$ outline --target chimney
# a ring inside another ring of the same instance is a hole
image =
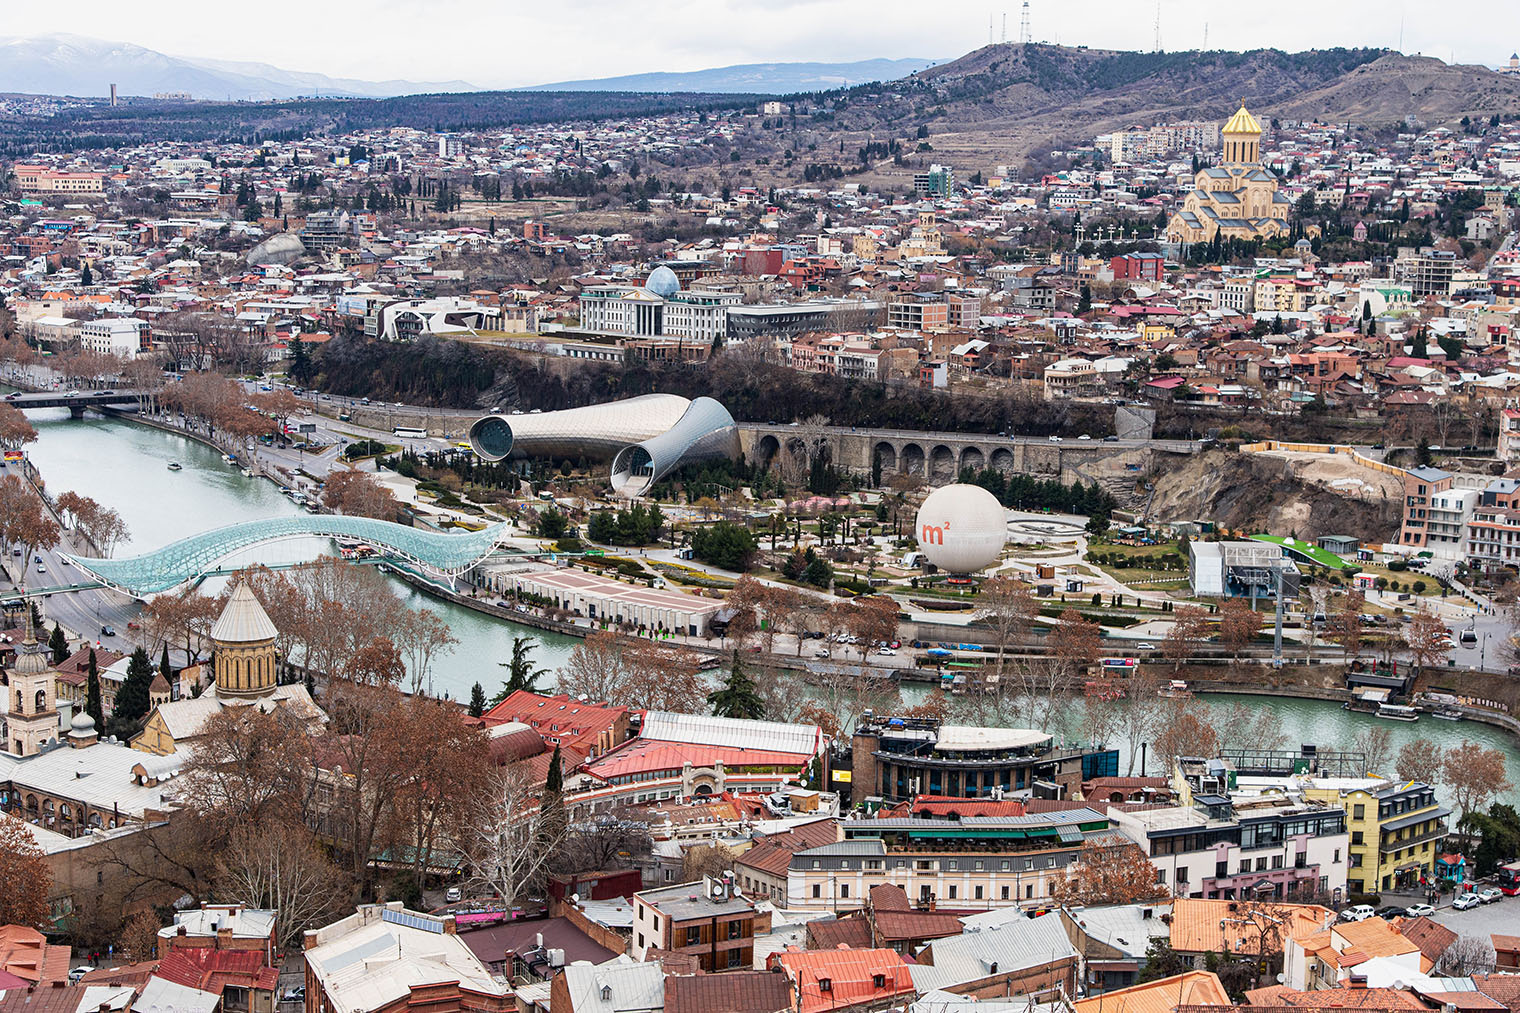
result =
[[[314,929],[304,930],[302,941],[302,948],[303,952],[311,949],[318,945],[318,931]]]
[[[443,928],[444,935],[457,935],[457,926],[455,914],[447,914],[442,918]]]

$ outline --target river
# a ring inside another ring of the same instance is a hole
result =
[[[183,437],[134,423],[91,416],[74,421],[61,409],[29,412],[40,438],[28,450],[54,495],[70,489],[117,509],[130,528],[130,537],[115,553],[120,556],[148,551],[195,532],[240,521],[294,514],[298,509],[267,480],[249,478],[222,462],[219,452]],[[398,596],[411,605],[429,609],[447,621],[460,642],[453,652],[434,661],[433,692],[464,700],[476,680],[492,693],[505,674],[499,664],[510,657],[513,637],[527,637],[538,644],[535,662],[552,671],[565,662],[577,640],[503,621],[421,594],[394,577],[389,579]],[[1345,711],[1337,703],[1276,697],[1218,695],[1205,698],[1213,706],[1224,709],[1237,699],[1253,710],[1269,708],[1277,712],[1286,745],[1295,749],[1301,742],[1347,747],[1366,727],[1384,727],[1391,733],[1393,752],[1410,740],[1425,737],[1449,746],[1468,738],[1505,751],[1512,778],[1520,778],[1520,756],[1513,739],[1500,729],[1470,722],[1450,723],[1423,716],[1418,723],[1394,722]],[[228,560],[230,564],[295,562],[332,549],[329,542],[313,539],[304,543],[279,543],[242,552]],[[906,703],[919,702],[927,690],[913,685],[904,689]],[[170,461],[181,462],[183,471],[167,471]],[[1081,729],[1070,728],[1066,734],[1081,738]]]
[[[29,411],[40,438],[27,449],[53,495],[72,489],[119,511],[129,528],[129,538],[114,551],[118,557],[147,552],[198,531],[237,522],[296,514],[299,509],[268,480],[246,477],[222,461],[220,453],[192,440],[147,426],[89,415],[81,420],[71,420],[66,409]],[[552,672],[568,658],[576,639],[498,620],[422,594],[395,577],[388,578],[395,591],[408,604],[435,612],[448,623],[461,643],[450,653],[434,660],[431,674],[434,693],[467,700],[471,685],[478,680],[490,695],[505,676],[498,663],[510,658],[513,638],[526,636],[539,644],[533,660]],[[254,548],[231,556],[225,565],[296,562],[333,549],[330,541],[313,539]],[[169,462],[180,462],[183,471],[168,471]]]

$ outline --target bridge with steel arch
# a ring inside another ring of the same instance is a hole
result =
[[[430,531],[370,518],[340,515],[302,515],[244,522],[201,532],[141,555],[116,559],[64,556],[106,586],[140,599],[190,584],[214,569],[220,561],[244,549],[286,540],[314,537],[351,539],[384,549],[389,554],[446,579],[468,572],[490,555],[509,536],[508,524],[496,523],[478,531],[453,534]]]

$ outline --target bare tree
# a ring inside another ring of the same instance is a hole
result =
[[[1461,935],[1445,951],[1439,959],[1436,970],[1439,974],[1450,977],[1466,978],[1473,975],[1493,973],[1496,965],[1496,953],[1489,939],[1481,936]]]
[[[1394,763],[1395,776],[1401,781],[1417,781],[1428,784],[1435,784],[1441,781],[1445,763],[1445,749],[1430,740],[1421,738],[1407,743],[1400,748]]]
[[[288,947],[296,944],[305,930],[321,924],[348,907],[351,886],[343,872],[327,856],[305,827],[279,818],[235,825],[217,852],[219,892],[255,907],[277,911],[276,932],[279,946]]]
[[[1392,735],[1386,727],[1373,726],[1364,729],[1358,733],[1351,746],[1351,751],[1365,754],[1367,771],[1375,772],[1380,776],[1384,776],[1392,757]]]
[[[563,840],[553,838],[553,821],[546,818],[521,771],[511,768],[498,768],[478,793],[461,827],[461,843],[472,877],[510,903],[532,891],[543,877]]]

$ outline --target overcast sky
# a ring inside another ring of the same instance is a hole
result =
[[[835,62],[880,57],[954,58],[987,42],[989,14],[1000,36],[1006,11],[1008,37],[1017,39],[1021,1],[924,0],[773,0],[764,4],[726,0],[315,0],[299,4],[229,4],[192,0],[79,0],[60,6],[8,0],[1,32],[7,36],[65,32],[137,44],[171,54],[264,62],[286,69],[365,79],[465,80],[483,87],[505,87],[651,71],[693,70],[739,63],[810,60]],[[1254,4],[1255,11],[1225,14],[1204,0],[1161,0],[1161,36],[1166,49],[1202,48],[1217,48],[1367,46],[1398,48],[1403,24],[1403,50],[1465,63],[1500,64],[1520,45],[1520,1],[1470,0],[1450,8],[1406,0],[1340,0],[1314,5]],[[1154,38],[1155,5],[1149,0],[1030,0],[1033,39],[1070,45],[1149,50]]]

